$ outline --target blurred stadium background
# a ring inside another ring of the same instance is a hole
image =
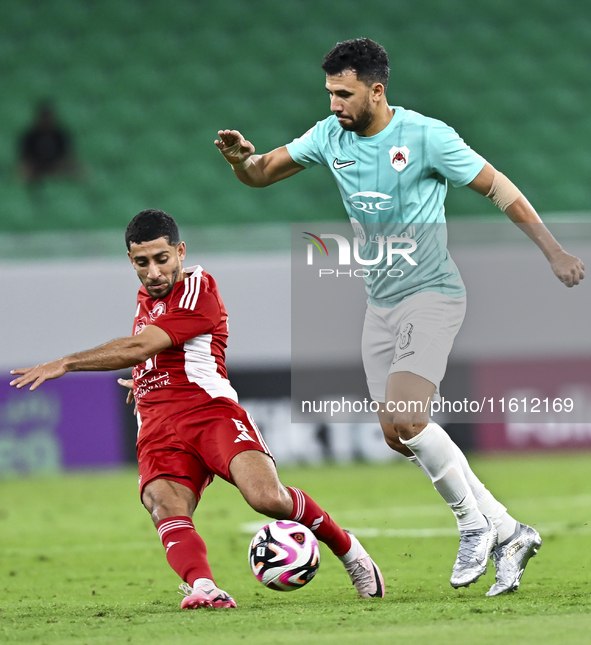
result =
[[[292,140],[329,113],[320,64],[323,54],[338,40],[367,35],[384,45],[391,57],[390,102],[441,119],[456,128],[469,144],[515,181],[569,249],[590,260],[591,88],[587,77],[591,50],[591,8],[578,0],[451,1],[253,0],[249,1],[79,0],[24,0],[0,3],[0,55],[3,91],[0,101],[0,230],[2,370],[47,360],[130,333],[137,281],[125,258],[122,231],[131,217],[145,207],[163,208],[178,220],[193,257],[217,278],[233,321],[228,360],[232,381],[262,427],[280,462],[390,458],[374,425],[290,424],[290,222],[342,221],[343,209],[330,175],[320,168],[259,192],[236,182],[212,143],[219,128],[238,128],[263,152]],[[504,450],[582,449],[591,447],[591,352],[588,286],[563,294],[535,248],[512,237],[501,214],[472,191],[451,189],[447,201],[451,246],[471,293],[481,298],[458,341],[447,381],[450,392],[494,392],[496,397],[523,390],[536,374],[538,396],[562,396],[576,388],[585,404],[571,425],[510,425],[449,427],[465,448]],[[0,387],[0,475],[133,462],[133,421],[112,375],[74,375],[46,385],[34,396]],[[80,181],[47,181],[34,199],[16,173],[16,143],[39,101],[51,99],[63,124],[72,131],[84,174]]]

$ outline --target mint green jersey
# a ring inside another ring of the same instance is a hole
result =
[[[363,265],[366,288],[371,304],[390,308],[405,298],[421,291],[434,291],[453,297],[463,297],[465,289],[458,269],[448,253],[444,203],[448,182],[457,187],[470,183],[484,167],[485,160],[468,146],[453,129],[442,122],[400,107],[394,107],[394,115],[387,127],[373,137],[363,137],[342,128],[334,115],[318,123],[304,135],[286,146],[293,160],[306,168],[319,164],[327,166],[333,174],[357,238],[358,257]],[[406,249],[406,253],[397,253],[396,249]]]

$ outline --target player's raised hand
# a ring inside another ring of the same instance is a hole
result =
[[[255,152],[255,148],[253,144],[245,139],[239,131],[235,130],[220,130],[218,133],[219,138],[214,141],[216,146],[224,156],[227,161],[232,165],[242,164]]]
[[[551,258],[550,263],[553,271],[560,281],[564,283],[569,288],[579,284],[585,277],[585,268],[583,262],[578,258],[563,251],[561,251]]]
[[[11,370],[11,375],[21,375],[10,382],[10,386],[15,386],[19,389],[31,383],[30,391],[34,390],[45,381],[58,378],[64,375],[66,371],[63,366],[63,361],[60,359],[58,360],[28,368],[22,368]]]

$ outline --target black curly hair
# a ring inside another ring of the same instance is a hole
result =
[[[387,88],[390,70],[388,55],[384,48],[373,40],[366,38],[358,38],[337,43],[335,47],[324,56],[322,68],[327,75],[337,75],[346,70],[355,71],[358,79],[368,85],[378,82],[382,84]]]
[[[140,244],[143,242],[151,241],[163,237],[167,239],[170,246],[175,246],[179,244],[180,240],[180,236],[177,224],[173,218],[165,212],[157,209],[148,209],[142,211],[135,216],[128,225],[126,231],[125,238],[127,249],[130,250],[131,243]]]

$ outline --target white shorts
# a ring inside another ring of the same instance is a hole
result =
[[[391,372],[410,372],[424,378],[434,384],[437,390],[445,373],[448,357],[456,335],[464,319],[466,308],[466,297],[454,298],[431,291],[424,291],[407,298],[393,308],[379,307],[369,304],[365,316],[362,339],[362,355],[369,391],[372,399],[378,402],[385,402],[386,381]]]

